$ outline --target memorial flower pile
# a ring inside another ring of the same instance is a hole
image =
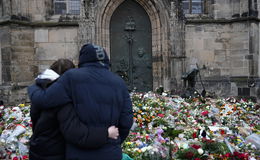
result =
[[[260,105],[246,100],[237,100],[234,98],[223,99],[201,98],[202,97],[188,99],[184,99],[178,96],[167,95],[166,93],[160,95],[150,92],[147,93],[131,93],[133,105],[134,119],[134,123],[129,135],[123,145],[123,152],[127,154],[132,158],[136,160],[183,160],[187,159],[194,160],[256,160],[260,159]],[[29,139],[32,133],[31,124],[29,113],[30,109],[29,105],[20,104],[19,106],[9,107],[0,106],[0,159],[7,160],[24,160],[28,159],[28,145]]]
[[[244,100],[237,100],[233,98],[224,99],[198,98],[185,99],[175,96],[160,95],[152,93],[132,93],[133,106],[134,112],[134,124],[129,136],[124,144],[124,152],[135,159],[140,160],[167,159],[183,159],[202,160],[206,159],[227,160],[231,159],[250,160],[260,159],[260,120],[259,113],[260,109],[258,105],[252,102]]]

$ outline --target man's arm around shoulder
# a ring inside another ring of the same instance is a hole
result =
[[[71,101],[71,99],[69,96],[69,91],[68,86],[69,88],[68,78],[65,73],[58,81],[54,83],[49,87],[47,89],[43,89],[35,84],[28,87],[28,94],[31,101],[34,105],[40,108],[45,109],[57,106],[63,105]]]

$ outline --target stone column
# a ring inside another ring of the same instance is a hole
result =
[[[185,70],[184,69],[185,53],[184,48],[185,42],[184,44],[185,37],[184,16],[181,9],[181,3],[176,0],[176,1],[171,2],[170,27],[170,35],[171,55],[170,53],[171,62],[170,60],[171,66],[171,91],[174,93],[178,93],[182,87],[182,81],[181,77]]]
[[[95,13],[95,9],[97,5],[95,1],[89,0],[81,0],[81,8],[79,24],[78,35],[78,43],[79,49],[83,44],[90,43],[94,43],[95,41],[95,26],[96,22]]]

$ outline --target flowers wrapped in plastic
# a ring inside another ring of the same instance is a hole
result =
[[[1,106],[0,109],[0,142],[0,159],[7,160],[7,159],[16,160],[24,160],[28,159],[28,145],[29,139],[31,135],[31,122],[30,118],[29,113],[30,106],[26,106],[23,104],[21,104],[15,107],[7,107]]]

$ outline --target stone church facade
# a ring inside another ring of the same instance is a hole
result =
[[[196,89],[200,92],[204,87],[207,92],[220,96],[243,96],[260,98],[259,81],[259,16],[258,12],[260,7],[258,0],[127,0],[0,0],[0,97],[5,103],[14,104],[28,101],[26,93],[26,87],[31,84],[36,76],[58,58],[68,58],[77,63],[78,53],[81,45],[88,42],[94,43],[104,47],[111,59],[111,70],[122,76],[130,87],[142,91],[155,90],[162,85],[165,90],[170,91],[174,94],[180,94],[185,85],[182,76],[197,67],[200,71],[196,79]]]

